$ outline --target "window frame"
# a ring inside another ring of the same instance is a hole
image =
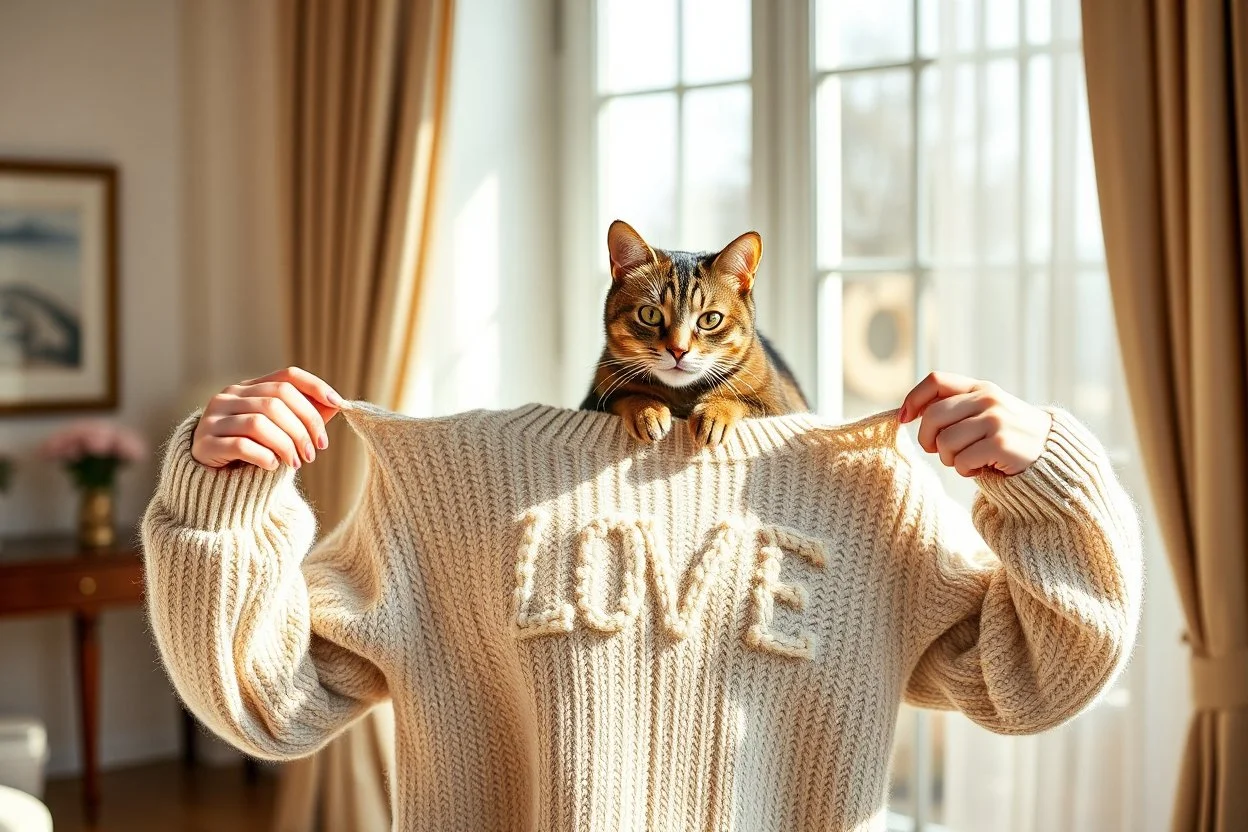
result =
[[[922,240],[922,136],[920,83],[923,69],[939,60],[919,55],[922,0],[912,0],[911,59],[820,71],[815,65],[815,1],[774,3],[752,0],[752,212],[765,246],[757,287],[759,326],[778,346],[813,400],[825,406],[831,397],[820,388],[819,358],[829,359],[829,340],[819,338],[820,287],[829,274],[911,273],[916,293],[916,370],[930,370],[921,331],[926,284],[934,272]],[[819,77],[885,68],[909,68],[912,74],[911,234],[915,244],[910,262],[824,269],[816,260],[816,97]],[[582,400],[602,343],[601,298],[605,291],[605,228],[598,227],[597,89],[596,0],[553,0],[558,89],[557,157],[562,161],[557,222],[560,230],[558,359],[561,396],[573,408]],[[1158,593],[1141,627],[1140,642],[1130,673],[1142,681],[1130,684],[1132,716],[1147,754],[1122,763],[1129,769],[1130,805],[1124,808],[1123,829],[1143,820],[1149,829],[1162,829],[1170,811],[1184,728],[1168,716],[1186,712],[1186,680],[1166,670],[1182,661],[1182,613],[1173,585]],[[1023,237],[1027,215],[1020,187],[1017,223],[1020,251],[1016,266],[1022,292],[1036,269],[1046,269],[1051,282],[1047,297],[1060,299],[1047,310],[1046,331],[1056,333],[1074,301],[1070,286],[1088,267],[1104,269],[1104,261],[1080,263],[1073,256],[1073,240],[1052,239],[1048,260],[1032,262]],[[1142,498],[1147,570],[1170,575],[1146,495],[1147,485],[1131,424],[1114,425],[1122,430],[1104,440],[1127,487]],[[931,716],[920,710],[914,735],[916,795],[912,829],[932,828]],[[1051,11],[1051,43],[1029,44],[1020,1],[1018,42],[1013,48],[968,51],[968,60],[1080,51],[1080,41],[1059,38],[1056,0]],[[1061,398],[1067,391],[1055,376],[1070,359],[1061,339],[1050,338],[1046,390],[1011,390],[1027,400]],[[1077,152],[1054,141],[1049,211],[1059,211],[1067,198],[1058,172]],[[1019,152],[1026,150],[1028,60],[1019,62]],[[1054,60],[1052,92],[1055,137],[1070,126],[1059,121],[1070,102],[1059,108],[1058,62]],[[1124,376],[1118,368],[1112,388],[1114,413],[1129,414]],[[982,109],[977,107],[977,130],[982,131]],[[794,137],[808,137],[795,149]]]
[[[813,214],[813,190],[808,183],[813,162],[800,154],[778,154],[783,137],[811,122],[805,103],[809,85],[803,68],[801,50],[775,50],[774,45],[783,32],[801,31],[810,15],[805,3],[766,4],[756,0],[751,5],[752,94],[751,195],[756,230],[764,237],[764,257],[755,291],[759,301],[759,326],[778,343],[800,379],[813,379],[814,340],[811,324],[802,320],[807,307],[779,275],[809,274],[814,262],[806,253],[813,238],[813,228],[802,227]],[[562,233],[560,353],[562,400],[574,405],[583,398],[593,361],[601,345],[600,298],[606,287],[596,279],[605,272],[605,228],[598,228],[598,193],[597,114],[604,97],[596,90],[596,1],[556,0],[557,46],[561,94],[559,152],[566,173],[560,184],[561,207],[558,220]],[[782,203],[779,194],[794,194],[812,209],[796,212]],[[663,87],[679,91],[726,86],[724,82]]]

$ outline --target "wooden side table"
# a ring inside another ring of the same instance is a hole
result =
[[[5,539],[0,545],[0,616],[70,613],[74,619],[82,755],[84,775],[84,807],[89,823],[97,822],[100,799],[98,768],[98,712],[99,672],[98,615],[104,607],[141,605],[144,597],[142,558],[135,533],[123,533],[115,546],[105,549],[83,550],[72,536],[56,536]]]

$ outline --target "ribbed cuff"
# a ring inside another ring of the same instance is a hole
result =
[[[270,471],[248,464],[219,469],[208,468],[196,461],[191,454],[191,442],[201,413],[197,410],[178,426],[168,443],[162,468],[159,491],[174,520],[182,527],[211,532],[254,528],[270,515],[273,503],[282,487],[293,484],[294,470],[283,464],[275,471]]]
[[[1105,485],[1114,476],[1110,461],[1101,443],[1091,431],[1065,409],[1054,406],[1043,406],[1052,417],[1052,424],[1040,457],[1024,471],[1012,476],[988,469],[975,478],[985,497],[1002,510],[1024,519],[1050,518],[1067,514],[1064,508],[1073,502],[1086,503],[1089,497],[1094,503],[1107,504]]]

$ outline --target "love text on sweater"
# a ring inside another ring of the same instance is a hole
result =
[[[797,559],[808,569],[823,569],[828,561],[822,542],[789,529],[735,519],[722,521],[712,531],[708,545],[692,560],[683,596],[671,555],[646,519],[622,517],[595,518],[578,532],[574,548],[576,558],[574,599],[559,600],[537,609],[534,599],[539,551],[551,521],[546,509],[534,509],[521,516],[513,598],[513,629],[516,637],[524,639],[571,632],[578,624],[603,633],[616,633],[638,624],[649,575],[662,628],[673,638],[682,640],[697,629],[711,589],[726,576],[738,557],[750,557],[753,567],[749,597],[750,623],[741,637],[752,648],[792,658],[810,659],[816,647],[814,634],[799,625],[781,628],[776,621],[776,604],[784,605],[798,616],[806,607],[807,591],[801,584],[781,580],[781,565]],[[607,598],[610,569],[619,569],[617,597]]]

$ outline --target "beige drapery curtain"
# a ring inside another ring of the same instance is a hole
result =
[[[1174,830],[1248,830],[1248,461],[1244,423],[1248,352],[1245,329],[1248,228],[1248,4],[1234,0],[1084,0],[1084,48],[1091,127],[1109,273],[1128,384],[1151,490],[1186,616],[1194,703],[1176,801]]]
[[[439,141],[448,87],[453,0],[282,0],[279,13],[281,180],[279,184],[293,362],[325,378],[345,396],[397,408],[411,359],[434,201]],[[391,814],[386,778],[394,756],[393,716],[385,708],[374,711],[313,757],[284,767],[274,828],[287,832],[312,830],[389,830]],[[326,529],[341,519],[355,499],[362,472],[362,451],[339,419],[330,428],[331,449],[301,474],[301,486]]]

